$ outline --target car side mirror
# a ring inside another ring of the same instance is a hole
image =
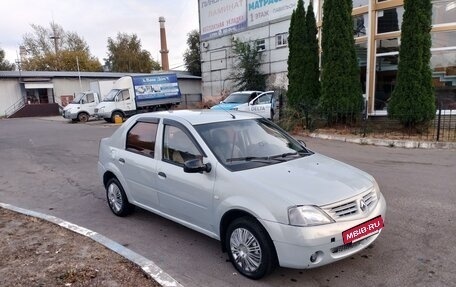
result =
[[[298,140],[298,142],[302,145],[300,146],[306,147],[306,143],[302,140]]]
[[[184,163],[184,172],[189,173],[195,173],[210,172],[211,170],[211,165],[210,163],[204,164],[201,159],[193,159],[185,162]]]

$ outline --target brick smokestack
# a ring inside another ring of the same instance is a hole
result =
[[[169,64],[168,55],[169,51],[167,48],[166,34],[165,27],[165,18],[163,17],[159,17],[160,28],[160,32],[161,50],[160,49],[161,57],[162,70],[167,71],[169,70]]]

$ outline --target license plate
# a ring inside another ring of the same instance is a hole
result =
[[[358,241],[381,230],[384,226],[384,224],[383,220],[381,216],[379,216],[375,218],[351,228],[343,232],[342,233],[343,240],[344,244],[348,244],[349,243]]]

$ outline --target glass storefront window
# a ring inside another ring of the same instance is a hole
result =
[[[353,0],[353,8],[355,8],[363,6],[367,6],[369,2],[369,0]]]
[[[397,7],[395,8],[388,9],[384,10],[381,10],[377,12],[377,34],[397,31],[400,31],[401,23],[402,25],[402,19],[404,11],[404,7]]]
[[[456,29],[455,31],[435,32],[431,32],[432,44],[432,48],[436,48],[447,47],[456,46]]]
[[[356,43],[355,45],[355,49],[358,62],[360,69],[360,78],[362,85],[363,92],[365,95],[366,91],[366,78],[367,68],[367,42],[364,42],[360,43]]]
[[[452,0],[435,0],[433,1],[432,2],[432,24],[439,24],[456,23],[456,1]]]
[[[394,89],[396,81],[399,54],[394,55],[376,56],[376,64],[375,97],[374,110],[386,110],[388,101]]]
[[[389,39],[386,39],[376,40],[376,53],[379,54],[384,53],[397,52],[399,51],[400,43],[400,38],[393,38]]]
[[[432,51],[431,62],[431,66],[433,73],[433,82],[435,89],[436,99],[443,109],[456,109],[456,46],[454,50],[444,50]]]
[[[358,15],[353,17],[353,25],[354,37],[359,37],[366,36],[368,32],[369,27],[368,14],[366,13],[367,14]]]

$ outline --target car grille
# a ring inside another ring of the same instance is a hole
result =
[[[357,214],[362,213],[360,207],[360,203],[362,199],[365,203],[368,209],[363,212],[367,212],[374,208],[378,200],[377,195],[374,189],[371,189],[360,195],[350,199],[340,202],[333,204],[327,205],[322,207],[323,210],[335,220],[340,219],[344,219]]]
[[[342,253],[347,252],[359,246],[363,240],[353,243],[351,243],[339,246],[332,248],[331,249],[331,253],[335,254],[338,253]]]

